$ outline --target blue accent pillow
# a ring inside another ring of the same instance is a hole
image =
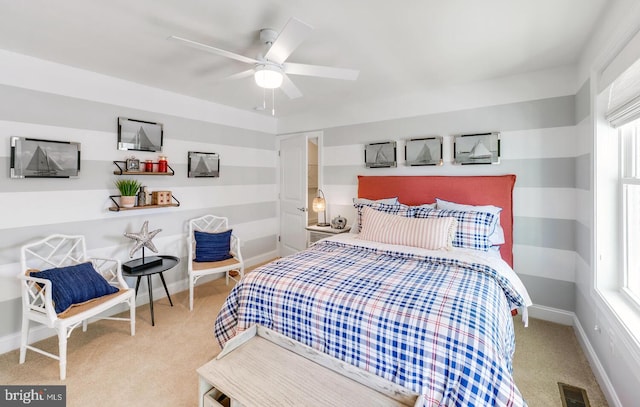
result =
[[[50,269],[32,273],[31,276],[50,280],[52,284],[52,299],[54,303],[55,311],[59,314],[65,311],[73,304],[79,304],[100,297],[118,292],[119,289],[109,284],[102,275],[98,273],[90,262],[86,262],[75,265]]]
[[[230,229],[224,232],[213,233],[194,231],[194,237],[196,242],[195,253],[195,257],[194,261],[199,262],[212,262],[226,260],[233,257],[230,253],[230,244],[232,229]]]

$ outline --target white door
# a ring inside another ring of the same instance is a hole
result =
[[[306,248],[307,205],[307,138],[305,133],[280,140],[280,256],[286,256],[297,252]]]

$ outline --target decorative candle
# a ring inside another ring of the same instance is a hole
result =
[[[166,156],[161,156],[159,157],[158,166],[158,171],[161,172],[167,172],[167,161]]]
[[[145,163],[145,171],[148,172],[153,172],[153,161],[151,160],[146,160]]]

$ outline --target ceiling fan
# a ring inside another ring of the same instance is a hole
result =
[[[253,65],[251,69],[237,73],[223,79],[226,80],[239,79],[254,76],[257,85],[263,88],[270,89],[281,88],[286,95],[291,99],[299,98],[303,95],[296,85],[289,79],[288,75],[299,75],[346,80],[356,80],[359,74],[359,70],[295,63],[286,61],[290,55],[308,36],[313,29],[310,25],[291,17],[280,33],[272,29],[261,29],[260,34],[260,41],[265,44],[268,49],[264,55],[253,58],[238,54],[177,36],[171,36],[167,38],[194,48]]]

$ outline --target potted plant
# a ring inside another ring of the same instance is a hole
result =
[[[121,194],[120,199],[120,206],[127,208],[134,207],[136,195],[142,183],[134,179],[119,179],[115,181],[115,184]]]

